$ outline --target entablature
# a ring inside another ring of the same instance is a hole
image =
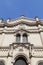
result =
[[[0,29],[0,35],[1,33],[10,34],[15,33],[17,31],[23,30],[29,33],[38,33],[43,32],[43,29]]]

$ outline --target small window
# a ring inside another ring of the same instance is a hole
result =
[[[17,34],[16,37],[16,42],[19,43],[20,41],[20,34]]]
[[[43,62],[41,62],[37,65],[43,65]]]
[[[3,61],[0,61],[0,65],[5,65]]]
[[[28,39],[27,34],[23,34],[23,43],[27,43],[28,41]]]

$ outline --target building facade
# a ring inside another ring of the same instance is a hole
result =
[[[43,20],[39,20],[37,17],[34,19],[30,19],[23,16],[21,16],[21,17],[14,20],[8,19],[7,22],[3,22],[2,18],[1,20],[0,18],[0,65],[43,65]]]

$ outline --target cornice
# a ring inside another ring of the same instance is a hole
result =
[[[33,56],[31,57],[38,58],[43,58],[43,56]]]
[[[21,17],[18,18],[14,20],[9,19],[5,22],[1,21],[3,22],[0,21],[0,27],[4,27],[2,26],[6,27],[4,26],[12,27],[18,25],[22,23],[30,26],[36,26],[40,24],[41,25],[43,25],[43,20],[39,20],[38,18],[34,19],[32,19],[21,16]]]
[[[20,24],[24,24],[28,26],[30,26],[30,29],[24,29],[24,30],[30,33],[36,33],[43,32],[43,20],[39,20],[38,18],[34,19],[30,19],[23,16],[20,17],[14,20],[8,19],[7,22],[2,22],[4,21],[0,20],[0,33],[15,33],[15,32],[20,30],[21,29],[18,30],[12,29],[14,27]],[[36,29],[35,27],[33,26],[36,26],[38,28]],[[31,27],[33,27],[35,28],[33,29],[34,28],[31,29]],[[8,28],[10,27],[11,29]],[[23,29],[22,29],[21,27],[22,31]]]
[[[24,29],[20,28],[22,29],[18,29],[14,30],[16,29],[10,29],[12,30],[8,29],[10,30],[4,29],[0,30],[0,34],[5,33],[6,34],[10,34],[15,33],[21,31],[21,30],[26,32],[29,33],[38,33],[43,32],[43,29]]]
[[[39,46],[41,47],[37,46],[39,47],[34,46],[34,49],[43,49],[43,46]]]

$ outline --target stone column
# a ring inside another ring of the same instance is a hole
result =
[[[40,32],[40,36],[42,44],[43,44],[43,32]]]
[[[41,25],[38,25],[38,27],[40,32],[39,35],[40,33],[40,38],[43,45],[43,34]]]
[[[30,47],[30,54],[31,52],[31,45]]]
[[[16,62],[15,61],[13,57],[11,61],[12,65]]]
[[[28,43],[30,43],[30,39],[28,34]]]

